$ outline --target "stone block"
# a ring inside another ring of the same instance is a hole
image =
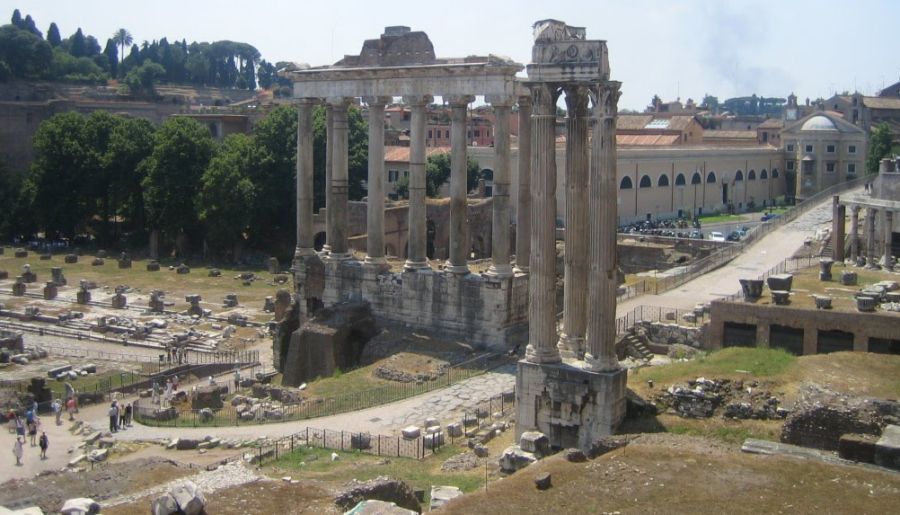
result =
[[[111,304],[113,309],[125,309],[127,305],[127,300],[126,296],[120,293],[116,293],[111,299]]]
[[[40,260],[51,260],[52,258],[52,254],[47,253],[45,254],[41,254],[39,257]]]
[[[58,291],[56,284],[53,282],[47,282],[43,290],[43,298],[46,300],[52,300],[57,297]]]
[[[475,444],[472,448],[473,452],[477,458],[484,458],[488,457],[490,453],[488,448],[481,444]]]
[[[759,298],[762,296],[763,284],[763,280],[749,279],[740,279],[739,281],[741,286],[743,295],[745,300],[754,300]],[[700,316],[703,313],[701,308]]]
[[[421,429],[417,426],[409,426],[402,429],[401,433],[404,439],[414,439],[420,437],[421,433]]]
[[[147,262],[146,266],[146,270],[149,271],[159,271],[160,269],[160,265],[158,261],[152,260]]]
[[[106,263],[105,262],[104,258],[99,257],[95,257],[91,262],[91,266],[102,266]]]
[[[817,309],[832,309],[832,297],[824,295],[813,295],[814,301],[815,301],[815,305]]]
[[[213,268],[208,270],[208,277],[221,277],[222,274],[220,269],[215,268]]]
[[[523,450],[517,445],[512,445],[503,451],[499,459],[499,466],[501,470],[506,473],[512,473],[528,466],[537,461],[537,458],[531,453]]]
[[[857,285],[858,281],[858,276],[856,272],[844,270],[841,274],[841,278],[840,280],[841,284],[846,286]]]
[[[857,307],[858,311],[863,312],[874,312],[877,304],[876,299],[873,297],[864,295],[860,295],[856,297]]]
[[[840,437],[838,445],[838,453],[841,458],[854,461],[868,463],[874,463],[875,457],[876,444],[878,437],[873,435],[859,434],[845,434]]]
[[[186,264],[182,263],[176,269],[176,273],[181,275],[190,273],[190,269]]]
[[[196,484],[191,481],[185,481],[172,487],[168,492],[175,500],[181,513],[185,515],[199,515],[203,513],[207,502],[200,489]]]
[[[445,505],[446,503],[455,498],[463,495],[461,490],[457,487],[451,486],[432,486],[429,508],[431,510],[435,510]]]
[[[447,424],[446,428],[447,434],[451,437],[455,438],[463,436],[463,428],[461,423],[456,422],[454,423]]]
[[[438,430],[438,431],[431,433],[427,434],[423,437],[424,443],[423,441],[424,448],[432,450],[438,448],[444,444],[444,436],[442,431]]]
[[[786,305],[790,303],[790,292],[782,290],[771,290],[771,293],[773,301],[776,305]]]
[[[64,263],[69,264],[74,264],[78,262],[78,255],[74,254],[67,254],[64,258]]]
[[[526,431],[520,436],[519,443],[520,448],[524,451],[532,453],[540,457],[549,455],[550,451],[550,443],[548,437],[543,433],[535,431]]]
[[[424,426],[426,429],[437,426],[439,427],[440,426],[440,422],[436,418],[432,417],[427,417],[424,423]]]
[[[549,489],[552,485],[551,478],[551,474],[547,472],[537,474],[534,479],[535,487],[539,490],[545,490]]]
[[[27,288],[26,283],[18,281],[12,285],[12,296],[24,296]]]
[[[22,248],[16,248],[14,252],[14,257],[17,258],[26,258],[28,255],[28,251]]]
[[[129,258],[118,259],[118,268],[121,269],[130,269],[132,266],[132,260]]]
[[[52,267],[51,270],[51,278],[52,282],[58,286],[64,286],[68,283],[63,273],[63,269],[60,267]]]
[[[192,450],[197,449],[202,441],[198,439],[178,438],[175,448],[178,450]]]
[[[108,255],[106,250],[105,250],[102,249],[97,252],[97,257],[102,258],[106,258],[107,256]]]
[[[834,263],[833,259],[829,258],[823,258],[819,260],[820,270],[819,277],[821,281],[832,281],[832,267]]]
[[[770,290],[790,291],[792,287],[793,274],[776,274],[768,277],[767,280],[767,284]]]
[[[875,445],[874,462],[878,465],[896,470],[900,470],[900,426],[896,425],[887,425]]]

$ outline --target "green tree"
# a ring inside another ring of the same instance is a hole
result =
[[[29,32],[18,28],[12,25],[5,25],[0,28],[0,60],[6,63],[13,77],[34,79],[43,77],[49,67],[52,59],[52,48],[47,42]]]
[[[48,28],[47,36],[46,40],[52,47],[56,47],[60,45],[62,41],[60,33],[57,25],[53,21]]]
[[[78,113],[71,112],[55,115],[40,125],[33,139],[35,157],[30,171],[25,181],[23,197],[36,221],[50,239],[60,236],[72,237],[81,233],[90,210],[85,200],[87,171],[90,164],[90,152],[86,144],[84,117]]]
[[[193,119],[182,117],[173,117],[166,121],[155,133],[153,150],[142,169],[146,174],[142,182],[144,190],[144,200],[149,228],[162,231],[164,238],[176,239],[179,234],[197,235],[197,222],[194,201],[199,189],[200,179],[209,164],[214,148],[214,143],[208,129]]]
[[[144,63],[128,72],[124,79],[124,83],[128,90],[132,94],[141,94],[149,96],[155,96],[155,85],[157,78],[164,76],[166,71],[162,66],[152,61],[148,60]]]
[[[235,134],[227,137],[221,147],[219,147],[200,179],[199,190],[196,200],[196,207],[199,221],[203,224],[207,242],[211,248],[219,250],[234,250],[234,256],[239,255],[239,248],[244,241],[249,228],[255,195],[255,188],[250,176],[251,170],[256,167],[258,160],[253,138],[243,134]]]
[[[122,59],[122,62],[124,62],[125,52],[125,47],[133,44],[133,37],[129,31],[123,28],[120,28],[113,34],[112,39],[120,48],[120,55]]]
[[[70,54],[75,57],[84,57],[88,55],[87,43],[81,28],[79,27],[75,33],[68,39],[68,49]]]
[[[4,206],[0,211],[0,239],[10,240],[19,233],[20,227],[19,227],[24,217],[20,217],[18,211],[18,205],[22,183],[22,176],[7,166],[4,161],[0,160],[0,205]]]
[[[106,111],[95,111],[86,118],[84,128],[85,153],[86,157],[82,180],[84,184],[85,201],[90,203],[86,206],[89,215],[98,214],[100,219],[98,235],[99,242],[104,245],[110,243],[113,233],[115,206],[112,199],[112,184],[115,179],[110,161],[107,156],[112,135],[124,118],[113,115]]]
[[[869,137],[868,150],[865,164],[866,174],[878,174],[879,162],[891,152],[892,136],[889,125],[883,121],[873,129]]]
[[[127,117],[123,117],[110,134],[107,151],[104,157],[103,166],[107,169],[110,176],[110,196],[113,212],[124,218],[135,235],[143,241],[145,217],[142,182],[145,170],[142,164],[153,150],[154,135],[155,129],[152,123],[144,119]]]
[[[117,46],[115,42],[111,39],[108,39],[103,54],[104,55],[106,64],[105,69],[108,70],[110,77],[114,78],[118,76],[118,70],[119,62]]]
[[[426,194],[430,197],[436,197],[439,193],[440,188],[450,179],[451,169],[451,161],[449,153],[443,152],[430,155],[426,161]],[[479,164],[471,157],[467,157],[467,191],[471,191],[476,187],[481,176]]]
[[[296,145],[297,118],[296,111],[288,106],[281,106],[274,109],[254,126],[253,133],[256,155],[256,164],[249,173],[257,192],[254,205],[251,211],[251,244],[261,248],[273,248],[285,242],[283,235],[290,232],[294,226],[296,209],[295,201]]]

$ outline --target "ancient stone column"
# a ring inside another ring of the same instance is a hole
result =
[[[327,100],[333,109],[333,121],[332,170],[331,178],[328,188],[331,192],[331,203],[327,207],[327,216],[331,226],[328,240],[330,247],[329,258],[338,260],[350,258],[348,243],[348,121],[347,112],[349,101],[345,98],[331,98]]]
[[[858,235],[859,213],[860,207],[854,204],[851,208],[850,241],[851,260],[854,264],[857,262],[859,255],[859,240]]]
[[[411,107],[410,134],[410,161],[408,225],[408,250],[405,270],[413,270],[427,268],[426,207],[425,203],[426,191],[425,159],[426,139],[426,107],[433,99],[429,96],[408,96],[403,99]]]
[[[874,268],[877,261],[875,254],[875,222],[877,210],[867,206],[866,211],[865,227],[866,237],[866,268]]]
[[[546,83],[529,84],[534,105],[532,117],[532,140],[531,191],[532,201],[531,238],[532,242],[529,265],[529,342],[526,348],[525,360],[534,363],[558,363],[561,359],[556,344],[555,290],[556,284],[556,255],[555,236],[556,204],[556,170],[555,147],[556,103],[558,96],[556,88]]]
[[[510,144],[509,119],[513,98],[503,97],[486,99],[492,104],[495,116],[494,137],[494,151],[495,155],[492,197],[492,264],[486,273],[499,278],[504,278],[512,276],[513,272],[510,262],[510,215],[509,211],[510,193]]]
[[[367,265],[380,266],[386,263],[384,256],[384,183],[385,179],[384,166],[384,117],[385,105],[391,102],[391,97],[367,97],[365,100],[369,108],[368,174],[367,183],[368,187],[367,210],[367,255],[365,259]]]
[[[884,245],[883,252],[884,269],[891,270],[893,269],[891,262],[892,239],[893,219],[893,212],[889,210],[884,210],[883,244]]]
[[[333,164],[332,158],[334,141],[333,120],[333,109],[332,104],[325,102],[326,124],[326,137],[325,160],[325,183],[324,187],[325,193],[326,221],[326,240],[323,246],[322,251],[323,255],[327,255],[331,251],[330,244],[332,226],[331,218],[327,213],[333,206],[331,187],[331,183]]]
[[[619,368],[615,347],[616,325],[616,296],[617,258],[616,254],[617,202],[616,166],[617,162],[615,131],[620,82],[610,81],[598,85],[596,92],[593,122],[594,126],[591,150],[590,179],[590,243],[589,298],[590,306],[587,330],[587,351],[585,355],[585,369],[592,371],[611,371]]]
[[[298,104],[297,154],[296,165],[297,239],[297,246],[295,250],[295,259],[314,254],[314,237],[312,220],[313,216],[313,141],[312,112],[316,101],[309,99],[302,99]]]
[[[450,189],[450,217],[449,258],[447,263],[446,270],[456,274],[468,274],[469,270],[467,263],[470,247],[467,212],[467,112],[468,104],[474,101],[474,97],[468,95],[450,96],[451,111],[451,166]]]
[[[531,245],[531,193],[530,189],[531,179],[531,119],[532,111],[531,98],[527,96],[521,96],[518,100],[519,109],[518,114],[519,129],[518,140],[518,186],[516,236],[516,269],[521,272],[528,272],[530,259]]]
[[[845,208],[841,203],[838,195],[833,195],[832,218],[832,257],[835,262],[842,262],[844,258],[845,230],[846,223]]]
[[[583,357],[585,350],[585,342],[587,303],[588,263],[588,168],[589,164],[588,143],[588,89],[582,86],[567,86],[565,90],[568,115],[566,121],[566,196],[564,298],[563,326],[558,345],[563,357]]]

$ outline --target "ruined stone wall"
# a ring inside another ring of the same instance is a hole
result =
[[[769,347],[770,328],[774,325],[789,327],[803,330],[803,355],[813,354],[817,352],[818,332],[837,330],[854,334],[853,350],[867,352],[869,338],[898,339],[898,328],[900,317],[895,313],[865,313],[793,308],[788,306],[756,305],[751,303],[722,301],[711,302],[710,309],[710,321],[704,348],[709,349],[719,349],[723,347],[726,322],[754,325],[757,329],[756,344],[760,347]]]
[[[696,348],[702,348],[704,341],[704,328],[707,326],[697,327],[682,326],[677,324],[670,324],[659,322],[641,321],[637,325],[645,330],[647,336],[652,343],[667,345],[679,344],[686,345]]]
[[[422,331],[440,334],[445,338],[456,338],[476,345],[503,351],[514,345],[523,342],[527,332],[528,277],[524,274],[501,280],[479,274],[455,275],[429,269],[413,272],[376,274],[356,260],[323,263],[315,256],[306,261],[319,261],[295,268],[296,289],[301,300],[302,317],[309,318],[310,308],[318,303],[327,307],[343,302],[367,302],[377,323],[385,325],[398,324]]]

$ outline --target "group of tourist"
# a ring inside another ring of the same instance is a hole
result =
[[[132,422],[133,408],[132,404],[128,403],[121,407],[119,405],[118,400],[113,400],[108,411],[110,432],[117,432],[131,426]]]
[[[172,377],[167,378],[163,394],[166,405],[170,404],[174,396],[175,392],[177,392],[179,387],[179,379],[177,375],[173,375]],[[162,400],[160,396],[160,384],[155,380],[152,385],[152,402],[155,404],[160,404]]]
[[[42,460],[47,458],[46,454],[49,447],[49,439],[41,427],[41,421],[37,411],[37,403],[35,402],[25,410],[24,416],[20,416],[17,412],[11,409],[7,415],[10,432],[15,433],[16,439],[13,446],[13,453],[15,457],[17,466],[23,465],[26,439],[27,437],[31,447],[40,447],[40,457]]]

